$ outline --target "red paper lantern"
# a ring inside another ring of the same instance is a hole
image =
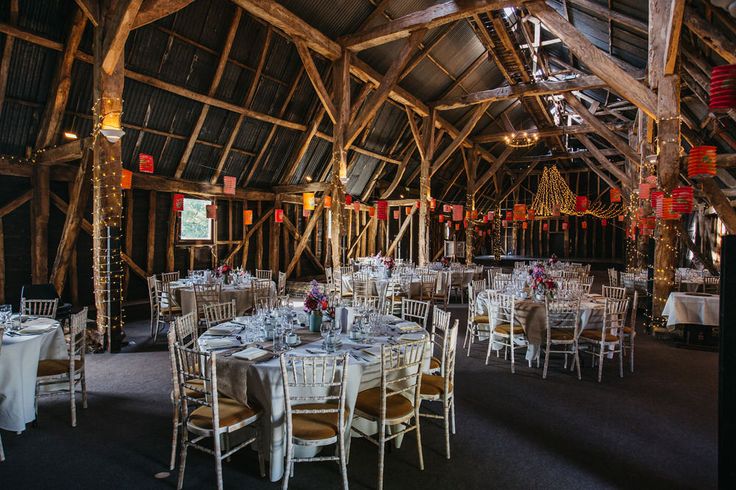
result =
[[[430,209],[433,213],[436,209],[436,206],[437,202],[435,198],[431,198],[430,203]]]
[[[184,194],[174,194],[173,197],[173,207],[175,211],[183,211],[184,199]]]
[[[411,214],[412,207],[410,206],[406,206],[405,208],[405,212],[407,216]]]
[[[217,205],[215,204],[209,204],[207,205],[206,206],[206,210],[207,218],[212,219],[216,219],[217,217]]]
[[[601,219],[601,223],[602,227],[606,227],[607,225],[607,219]]]
[[[283,223],[284,215],[284,210],[282,209],[276,209],[274,213],[274,221],[277,223]]]
[[[384,221],[388,219],[388,202],[384,200],[380,200],[382,201],[377,201],[376,210],[377,208],[377,216],[378,220],[384,220]]]
[[[223,176],[223,190],[224,194],[233,195],[235,194],[236,181],[236,177],[232,176]]]
[[[125,190],[128,190],[132,188],[132,179],[133,175],[132,171],[124,169],[122,169],[121,178],[121,188]]]
[[[393,211],[393,217],[395,220],[399,220],[400,218],[400,211],[397,209]]]
[[[549,224],[547,223],[543,223],[543,231],[548,231],[549,229]]]
[[[483,216],[483,223],[487,223],[489,222],[489,218],[487,214]]]
[[[331,208],[332,204],[332,200],[331,196],[327,195],[323,197],[324,207],[327,208]]]
[[[526,204],[515,204],[513,208],[513,220],[516,221],[524,221],[526,218]]]
[[[448,204],[444,204],[443,207],[443,212],[446,213],[450,213],[452,210],[452,206]]]
[[[697,146],[692,148],[691,149],[688,158],[688,177],[692,179],[699,179],[713,177],[716,173],[716,152],[717,148],[714,146]]]
[[[139,154],[139,171],[143,173],[154,173],[154,160],[152,155],[144,154]]]
[[[374,208],[373,206],[368,209],[368,213],[369,217],[373,218],[375,215],[375,211],[376,213],[375,206]]]
[[[421,206],[421,201],[416,201],[416,207],[418,210]]]
[[[679,213],[691,213],[693,208],[694,192],[692,186],[681,186],[673,189],[672,194],[672,211]]]
[[[352,196],[348,194],[346,194],[345,197],[345,204],[347,205],[351,205],[352,203]]]
[[[655,188],[657,185],[657,176],[655,175],[650,175],[645,178],[645,182],[649,184],[650,186],[650,188]]]
[[[458,231],[460,230],[460,223],[455,223],[455,230]]]
[[[619,215],[618,217],[618,221],[621,222],[623,222],[625,218],[624,215]]]
[[[513,217],[513,215],[511,211],[507,211],[505,216],[505,220],[508,221],[512,221]]]
[[[620,189],[616,188],[611,188],[609,193],[610,197],[610,202],[621,202],[621,193]]]
[[[509,221],[505,219],[503,221],[502,219],[502,224],[504,227],[508,227],[509,223]]]
[[[562,230],[568,230],[569,224],[567,222],[563,222],[562,225]]]
[[[243,221],[244,225],[252,225],[253,223],[253,211],[251,210],[244,210],[243,213]]]
[[[587,221],[582,221],[581,225],[582,229],[587,229]]]
[[[441,214],[438,216],[438,220],[441,224],[442,223],[445,221],[445,216]]]
[[[528,220],[533,221],[535,218],[535,212],[533,209],[529,209],[527,216]]]
[[[736,64],[726,65],[713,67],[711,73],[709,110],[712,112],[727,112],[731,109],[736,108]]]
[[[361,205],[359,201],[354,201],[352,204],[353,208],[355,212],[359,212],[360,211],[360,207]]]
[[[488,220],[493,220],[495,216],[495,212],[493,211],[489,211],[487,214]]]
[[[455,221],[462,221],[464,218],[464,209],[462,205],[453,205],[452,208],[452,220]]]
[[[474,220],[478,219],[478,216],[479,214],[477,210],[472,210],[471,215],[472,219]]]
[[[673,212],[672,207],[673,203],[673,199],[670,197],[666,197],[662,196],[657,200],[656,211],[656,216],[661,219],[666,220],[673,220],[678,219],[682,216],[678,213]]]
[[[662,191],[653,191],[650,196],[651,200],[651,204],[652,208],[656,208],[660,199],[664,197],[664,192]]]
[[[650,191],[651,189],[650,184],[646,183],[640,183],[639,186],[639,198],[643,200],[649,199],[650,195]]]
[[[578,212],[584,212],[588,210],[588,207],[589,201],[587,196],[577,196],[576,198],[575,211]]]

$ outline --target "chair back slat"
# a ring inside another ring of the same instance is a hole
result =
[[[256,278],[258,279],[262,279],[270,281],[272,280],[272,272],[273,271],[269,270],[256,269]]]
[[[190,314],[183,315],[172,322],[172,329],[174,332],[176,344],[177,343],[184,347],[196,349],[197,347],[198,331],[197,319],[194,313],[188,313]]]
[[[233,320],[236,315],[236,310],[235,301],[234,299],[229,302],[218,303],[212,304],[208,304],[203,307],[206,325],[208,329],[214,326],[227,321]]]
[[[426,330],[427,326],[427,322],[430,304],[428,302],[416,300],[411,300],[406,298],[402,298],[401,319],[414,321],[422,326]]]
[[[23,315],[41,317],[55,319],[58,303],[58,299],[33,299],[21,298],[21,304],[20,313]]]
[[[163,283],[167,283],[175,281],[178,281],[180,278],[180,274],[179,270],[174,272],[167,272],[161,273],[161,282]]]

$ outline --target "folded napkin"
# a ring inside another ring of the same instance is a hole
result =
[[[204,347],[208,349],[217,349],[230,347],[235,345],[232,339],[214,338],[216,339],[207,339],[203,340]]]
[[[25,334],[37,334],[46,332],[50,330],[55,326],[56,322],[55,320],[47,318],[40,318],[32,320],[23,323],[22,328],[18,333]]]
[[[415,341],[424,339],[424,334],[420,333],[410,333],[408,334],[404,334],[400,336],[400,340],[407,341]]]
[[[235,353],[231,356],[241,359],[248,360],[254,360],[270,353],[271,352],[255,347],[250,347]]]
[[[421,329],[421,327],[417,324],[413,322],[403,322],[405,323],[401,323],[396,326],[399,331],[404,332],[411,332],[416,331]]]
[[[206,335],[218,335],[223,336],[231,335],[240,331],[241,330],[241,326],[230,323],[225,323],[212,327],[206,331]]]

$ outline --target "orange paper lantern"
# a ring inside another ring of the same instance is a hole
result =
[[[445,216],[441,214],[438,216],[438,220],[441,224],[442,223],[445,221]]]
[[[253,223],[253,211],[251,210],[244,210],[243,213],[243,221],[244,225],[252,225]]]
[[[526,205],[524,204],[515,204],[513,208],[513,220],[516,221],[524,221],[526,218]]]
[[[411,214],[412,207],[410,206],[406,206],[405,208],[405,212],[407,216]]]
[[[432,198],[430,201],[430,209],[433,213],[436,209],[437,202],[435,198]]]
[[[621,202],[621,193],[620,189],[616,188],[611,188],[609,193],[610,197],[610,202]]]
[[[274,212],[274,221],[277,223],[283,223],[284,210],[282,209],[276,209]]]
[[[462,205],[453,205],[452,208],[452,217],[453,221],[462,221],[464,218],[464,209]]]
[[[587,229],[587,221],[582,221],[581,225],[582,229]]]
[[[522,224],[522,229],[525,230],[528,228],[528,224],[525,220]]]
[[[577,196],[576,198],[575,211],[578,212],[584,212],[588,210],[589,201],[587,196]]]
[[[128,190],[132,188],[132,179],[133,175],[132,171],[124,169],[122,169],[121,178],[121,188],[125,190]]]
[[[331,196],[327,195],[323,197],[324,207],[327,208],[331,208],[332,204],[332,200]]]
[[[232,176],[223,176],[223,190],[224,194],[233,195],[235,194],[236,181],[236,177]]]
[[[368,209],[368,213],[369,217],[373,218],[375,215],[376,210],[373,206]]]
[[[692,186],[681,186],[673,189],[672,194],[672,211],[678,213],[684,213],[686,214],[692,212],[693,207],[694,193]]]
[[[303,193],[303,208],[307,210],[313,210],[315,207],[315,193]]]

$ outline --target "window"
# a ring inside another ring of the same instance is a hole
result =
[[[211,201],[196,199],[184,198],[183,203],[183,209],[181,213],[180,235],[179,237],[181,241],[212,241],[212,221],[207,218],[206,207]]]

